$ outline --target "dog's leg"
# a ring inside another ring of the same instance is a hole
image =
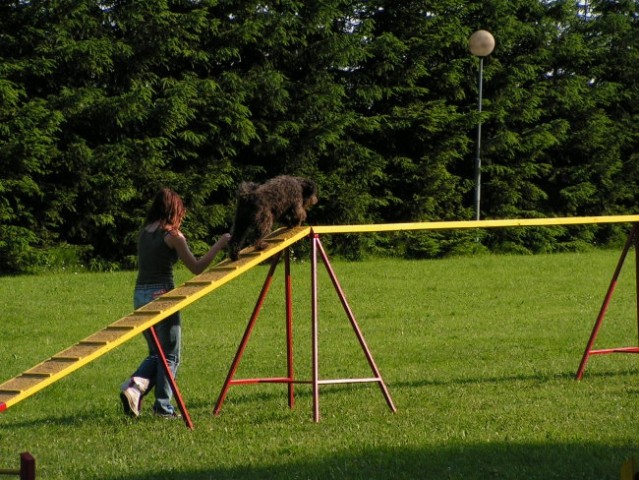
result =
[[[231,233],[232,237],[229,243],[229,255],[232,261],[239,259],[239,252],[245,244],[247,236],[249,232],[253,216],[250,208],[246,208],[246,206],[238,206],[234,223]]]
[[[299,226],[303,223],[304,223],[307,217],[307,213],[305,209],[304,209],[302,205],[296,205],[295,212],[296,225],[291,225],[294,226]]]
[[[300,206],[293,206],[287,211],[282,220],[285,225],[290,228],[300,226],[306,219],[306,211]]]
[[[243,239],[245,236],[245,231],[244,231],[236,225],[233,231],[231,239],[229,243],[229,257],[234,261],[238,260],[239,256],[239,252],[242,247]]]
[[[271,231],[273,224],[274,219],[271,212],[262,210],[256,216],[255,228],[256,232],[256,239],[254,245],[256,250],[262,250],[266,248],[268,244],[264,239]]]

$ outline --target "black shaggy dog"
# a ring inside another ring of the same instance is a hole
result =
[[[262,184],[250,182],[242,182],[238,188],[236,212],[229,245],[229,255],[232,260],[237,260],[239,256],[239,251],[247,244],[252,242],[256,250],[266,249],[267,243],[262,239],[271,232],[274,223],[278,222],[290,228],[301,225],[306,219],[306,211],[318,201],[316,184],[311,180],[301,177],[283,175],[271,179]]]

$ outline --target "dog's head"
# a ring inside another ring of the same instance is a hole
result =
[[[302,187],[302,194],[304,206],[307,210],[310,206],[314,205],[318,202],[317,191],[317,187],[316,183],[311,180],[303,178],[300,182]]]
[[[237,194],[238,198],[247,197],[255,192],[255,191],[260,185],[254,182],[250,182],[246,181],[247,182],[241,182],[237,190]]]

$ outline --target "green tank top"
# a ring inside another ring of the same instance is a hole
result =
[[[162,284],[167,284],[174,285],[173,274],[173,266],[178,260],[177,252],[166,244],[164,238],[169,233],[162,229],[158,229],[153,232],[149,232],[142,228],[138,240],[138,273],[136,285]]]

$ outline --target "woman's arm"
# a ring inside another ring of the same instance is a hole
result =
[[[215,257],[228,243],[231,237],[229,233],[223,234],[214,245],[210,248],[208,252],[199,258],[196,258],[191,251],[183,234],[180,232],[176,233],[171,233],[165,236],[165,241],[169,247],[175,249],[179,258],[193,274],[200,274],[209,266]]]

